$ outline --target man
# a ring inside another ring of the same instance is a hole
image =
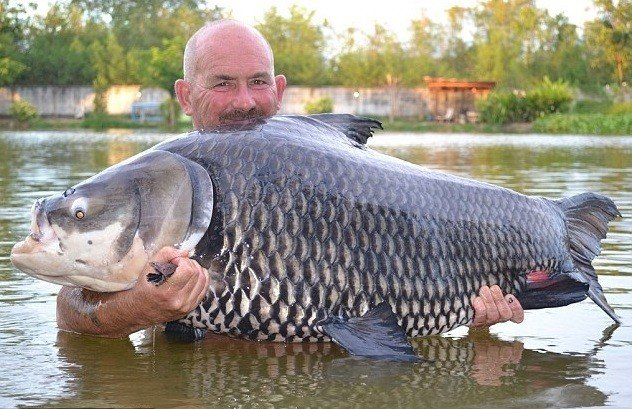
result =
[[[202,130],[225,124],[238,124],[256,118],[272,116],[279,111],[287,79],[282,75],[275,75],[272,50],[266,40],[254,29],[234,20],[224,20],[206,25],[188,40],[184,55],[184,78],[175,82],[176,95],[184,113],[192,117],[194,129]],[[205,295],[209,280],[207,272],[196,262],[187,258],[187,253],[170,247],[161,249],[154,260],[178,265],[176,271],[164,285],[156,286],[142,279],[130,290],[113,293],[100,293],[78,288],[62,287],[57,300],[57,321],[60,329],[110,337],[122,337],[141,329],[181,318],[200,304]],[[473,303],[475,310],[474,326],[486,326],[505,321],[522,322],[523,312],[518,301],[511,295],[504,296],[498,286],[490,288],[484,286]]]

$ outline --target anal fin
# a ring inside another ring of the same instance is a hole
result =
[[[154,272],[146,274],[147,281],[152,283],[157,286],[163,284],[166,280],[168,278],[175,273],[177,266],[171,263],[157,262],[150,262],[150,265],[154,268]]]
[[[353,355],[372,358],[397,361],[418,362],[423,359],[416,355],[403,330],[399,325],[396,317],[388,304],[384,302],[369,311],[361,317],[354,317],[347,320],[337,317],[330,317],[321,325],[326,334],[336,343]]]
[[[590,286],[586,283],[578,281],[567,275],[562,273],[552,277],[548,272],[542,271],[534,271],[527,274],[527,288],[523,291],[516,295],[523,309],[537,309],[563,306],[582,301],[586,298]]]

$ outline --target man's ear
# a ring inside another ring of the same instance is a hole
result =
[[[191,116],[193,112],[192,108],[192,104],[190,98],[190,83],[182,79],[179,79],[175,81],[174,87],[177,98],[182,110],[186,115]]]
[[[275,80],[277,92],[277,109],[280,109],[281,107],[282,102],[283,94],[286,88],[287,82],[286,77],[283,75],[277,75],[276,77],[275,75]]]

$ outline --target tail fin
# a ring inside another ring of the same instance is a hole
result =
[[[608,222],[621,215],[613,201],[607,197],[593,193],[585,193],[562,199],[556,201],[565,215],[569,239],[570,251],[575,270],[568,275],[579,282],[587,283],[589,287],[587,295],[616,322],[621,323],[620,319],[608,303],[603,294],[602,288],[598,282],[596,273],[592,265],[592,261],[600,252],[600,241],[606,237]]]

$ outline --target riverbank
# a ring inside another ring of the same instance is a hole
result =
[[[615,135],[632,135],[632,114],[590,114],[559,114],[546,116],[529,123],[490,124],[482,123],[442,123],[430,121],[421,121],[414,119],[398,119],[391,121],[386,118],[375,118],[382,122],[384,130],[394,132],[439,133],[495,133],[518,134],[536,133],[549,134]],[[170,127],[163,123],[140,123],[132,121],[128,116],[113,116],[109,115],[104,117],[89,117],[81,119],[69,118],[37,118],[28,125],[20,124],[8,118],[0,118],[0,130],[63,130],[86,129],[101,131],[112,129],[142,129],[169,132],[185,132],[193,129],[190,120],[186,118],[178,122],[175,127]]]

